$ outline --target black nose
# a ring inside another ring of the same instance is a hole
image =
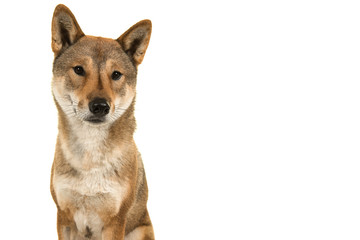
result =
[[[89,109],[94,115],[98,117],[102,117],[108,114],[110,109],[110,107],[107,103],[106,99],[100,98],[95,98],[94,100],[89,103]]]

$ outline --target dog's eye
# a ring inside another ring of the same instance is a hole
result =
[[[122,74],[118,71],[114,71],[111,76],[112,80],[119,80],[121,78]]]
[[[72,69],[74,69],[74,71],[77,75],[84,76],[85,75],[85,71],[84,71],[83,67],[79,66],[76,66]]]

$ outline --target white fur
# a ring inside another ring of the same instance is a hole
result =
[[[74,214],[74,218],[78,232],[78,233],[82,238],[87,232],[86,228],[89,227],[93,235],[92,237],[93,239],[97,239],[97,237],[101,235],[103,224],[102,220],[100,218],[96,213],[83,210],[79,210]]]
[[[65,155],[65,157],[74,168],[81,171],[82,170],[88,171],[92,167],[97,166],[101,168],[106,168],[111,167],[111,164],[116,164],[122,156],[120,151],[115,152],[108,148],[105,141],[108,135],[108,126],[90,126],[84,123],[77,119],[72,119],[70,141],[62,141],[61,147]]]
[[[94,197],[94,202],[99,194],[106,194],[111,196],[114,206],[114,210],[116,213],[119,209],[121,200],[121,196],[125,193],[126,187],[121,185],[117,182],[109,180],[107,177],[108,173],[103,170],[96,170],[94,171],[84,172],[79,176],[73,176],[75,177],[60,175],[61,176],[54,175],[54,186],[57,199],[61,208],[66,206],[66,202],[71,201],[77,201],[75,198],[79,196]],[[73,194],[79,194],[76,196]]]

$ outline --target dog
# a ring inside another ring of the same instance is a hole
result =
[[[52,38],[51,46],[54,53],[52,92],[58,112],[58,134],[54,159],[51,172],[51,193],[57,208],[57,231],[59,240],[79,240],[86,239],[99,240],[154,240],[154,232],[147,208],[148,189],[142,160],[132,137],[136,126],[134,111],[138,65],[142,62],[150,40],[152,25],[150,20],[140,21],[127,30],[117,40],[85,35],[82,31],[72,12],[65,6],[60,4],[56,7],[53,15],[51,28]]]

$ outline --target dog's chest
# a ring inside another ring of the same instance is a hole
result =
[[[57,199],[59,206],[63,211],[70,212],[80,234],[85,235],[87,234],[87,229],[90,229],[92,233],[96,234],[100,233],[104,223],[108,217],[115,216],[120,210],[122,200],[125,194],[125,190],[124,185],[114,179],[112,174],[107,170],[101,169],[97,169],[86,172],[79,173],[75,176],[64,176],[66,175],[55,176],[54,181],[54,185]]]
[[[89,139],[85,143],[83,142],[80,147],[76,144],[62,144],[62,149],[66,160],[72,168],[74,170],[66,174],[55,174],[54,179],[55,188],[58,198],[63,198],[68,201],[67,193],[70,192],[75,196],[96,197],[98,196],[115,199],[118,203],[123,187],[119,181],[118,174],[121,170],[121,152],[107,149],[104,145],[99,145],[97,138]]]
[[[74,170],[64,174],[59,174],[56,170],[53,179],[54,188],[58,204],[61,209],[65,211],[70,211],[80,232],[86,231],[87,226],[93,230],[100,229],[104,220],[104,216],[113,216],[117,214],[120,208],[122,200],[126,192],[126,183],[120,182],[119,175],[121,171],[121,152],[107,147],[104,142],[101,133],[92,132],[80,138],[78,136],[73,143],[62,143],[61,146],[65,159]]]
[[[88,230],[89,228],[93,234],[99,234],[107,218],[114,216],[120,211],[121,203],[126,193],[126,183],[121,183],[118,179],[118,177],[113,168],[107,164],[103,166],[86,171],[79,171],[69,174],[55,175],[53,180],[57,201],[60,208],[65,212],[69,212],[76,224],[79,234],[86,235]]]
[[[55,174],[54,179],[54,183],[56,192],[58,198],[67,198],[66,193],[71,192],[75,199],[75,195],[89,197],[95,197],[103,195],[113,198],[118,198],[119,195],[121,195],[122,186],[119,181],[118,182],[113,174],[109,172],[112,170],[105,170],[100,168],[98,169],[94,169],[84,172],[78,172],[69,174],[65,174],[59,175]]]

